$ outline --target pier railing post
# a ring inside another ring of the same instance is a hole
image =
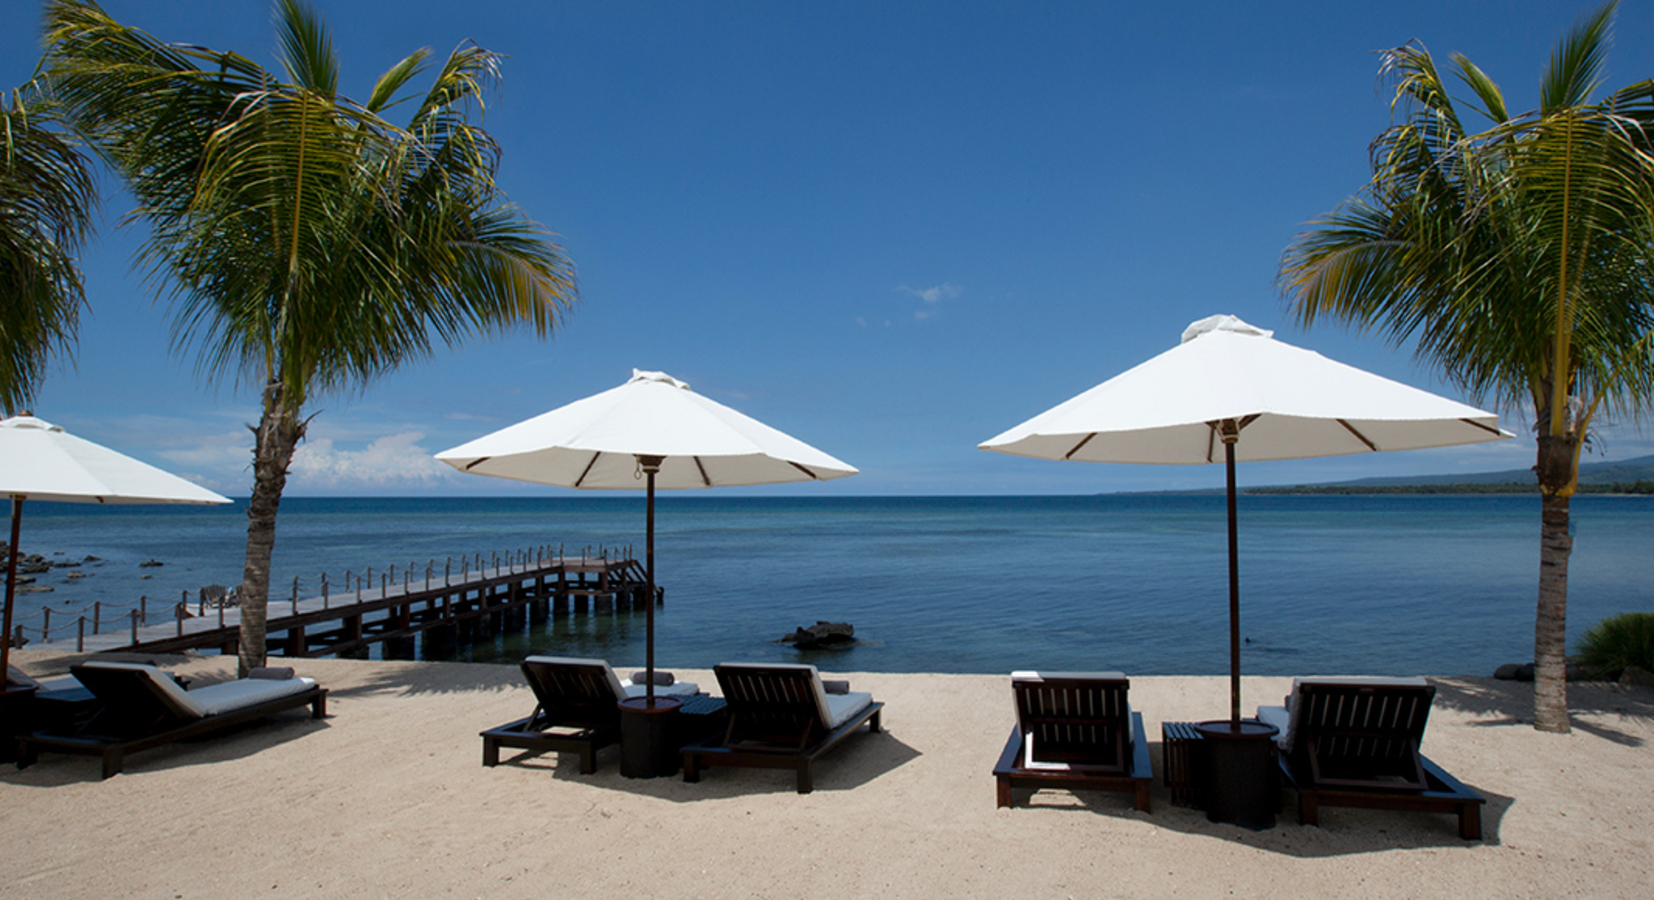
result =
[[[139,610],[133,609],[130,614],[131,618],[131,643],[136,645],[138,641],[138,633],[139,623],[141,615]]]
[[[86,621],[84,614],[77,619],[78,623],[76,647],[76,652],[84,652],[85,627]]]
[[[181,602],[175,606],[175,613],[176,633],[178,637],[183,637],[183,627],[184,619],[187,613],[187,608],[185,602]]]
[[[94,616],[93,614],[92,633],[98,635],[100,629],[101,609],[101,601],[95,601],[93,605]]]
[[[329,584],[327,575],[324,571],[321,576],[321,595],[323,600],[324,610],[328,608],[329,592]],[[295,615],[297,615],[297,608],[295,604]]]
[[[42,610],[43,621],[42,630],[42,643],[50,643],[50,617],[51,609],[47,607]]]
[[[140,621],[147,626],[147,597],[144,595],[140,595],[138,612]]]

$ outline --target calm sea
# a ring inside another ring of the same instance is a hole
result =
[[[802,659],[841,671],[1001,673],[1018,668],[1123,670],[1132,674],[1220,674],[1227,671],[1227,587],[1223,498],[1217,495],[978,498],[736,498],[673,494],[657,502],[657,573],[667,595],[657,623],[657,660],[664,667],[801,658],[777,637],[819,619],[852,622],[860,645]],[[1501,663],[1531,659],[1538,558],[1538,498],[1523,496],[1247,497],[1239,502],[1244,673],[1488,674]],[[643,544],[643,502],[638,496],[524,499],[287,499],[278,526],[273,595],[285,597],[295,576],[313,593],[324,570],[336,586],[346,572],[426,561],[549,544],[569,551]],[[54,591],[19,596],[25,626],[37,630],[44,604],[64,623],[96,601],[125,606],[141,595],[171,601],[206,584],[238,584],[245,542],[245,508],[99,507],[34,502],[25,507],[22,548],[58,560],[102,558],[37,577]],[[1569,609],[1571,641],[1598,619],[1621,611],[1654,609],[1654,497],[1576,497]],[[645,625],[638,615],[571,617],[461,652],[473,660],[512,662],[531,652],[606,656],[619,667],[642,663]]]

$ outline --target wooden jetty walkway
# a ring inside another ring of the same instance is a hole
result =
[[[320,595],[269,600],[267,611],[267,645],[270,656],[305,657],[325,656],[366,657],[372,644],[381,643],[386,658],[414,658],[416,640],[423,640],[425,657],[447,655],[458,645],[569,612],[603,614],[644,608],[646,586],[644,568],[631,557],[591,556],[569,557],[543,552],[513,554],[510,559],[455,571],[405,570],[400,582],[383,573],[377,585],[361,577],[347,592],[331,593],[325,581]],[[213,649],[227,654],[238,652],[240,610],[232,605],[207,606],[205,599],[195,607],[177,602],[163,623],[141,624],[138,609],[109,631],[105,622],[88,636],[83,625],[73,641],[83,652],[122,651],[166,653]],[[655,603],[663,603],[663,589],[657,588]]]

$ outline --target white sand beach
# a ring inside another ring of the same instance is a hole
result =
[[[600,753],[598,774],[586,776],[548,756],[482,767],[479,731],[529,713],[534,700],[514,666],[329,660],[291,661],[331,690],[328,720],[314,721],[301,709],[226,736],[133,754],[124,773],[103,781],[95,758],[46,755],[28,770],[0,769],[0,800],[8,837],[0,862],[0,898],[447,897],[622,898],[1076,897],[1645,898],[1654,882],[1654,689],[1573,684],[1574,734],[1546,736],[1531,729],[1531,685],[1467,678],[1441,678],[1423,751],[1487,798],[1484,842],[1462,841],[1451,816],[1324,808],[1321,828],[1299,826],[1290,799],[1275,829],[1259,832],[1208,822],[1202,812],[1172,806],[1160,780],[1159,722],[1220,717],[1228,705],[1226,680],[1206,677],[1133,677],[1130,697],[1147,722],[1156,771],[1152,813],[1136,812],[1123,794],[1043,792],[998,810],[991,771],[1013,719],[1007,676],[839,674],[886,703],[883,734],[855,736],[819,764],[814,793],[798,795],[790,771],[713,768],[697,783],[621,778],[615,747]],[[234,660],[211,657],[161,661],[205,683],[231,677]],[[1291,679],[1260,676],[1243,681],[1246,706],[1279,702]],[[64,672],[72,658],[24,650],[13,659],[36,676]],[[716,688],[711,672],[677,669],[677,676]]]

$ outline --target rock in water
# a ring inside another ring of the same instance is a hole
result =
[[[813,626],[798,628],[792,633],[781,638],[782,643],[790,643],[802,650],[842,646],[854,643],[854,631],[851,623],[839,623],[819,621]]]

